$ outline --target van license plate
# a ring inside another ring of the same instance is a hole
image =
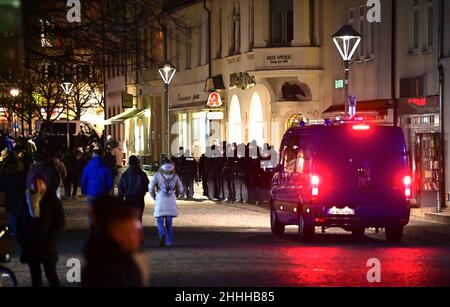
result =
[[[351,215],[355,215],[355,210],[351,208],[347,207],[342,208],[338,208],[335,206],[328,210],[328,214],[333,215],[347,215],[347,216]]]

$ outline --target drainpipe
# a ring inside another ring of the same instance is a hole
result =
[[[208,78],[211,78],[212,76],[212,58],[211,53],[212,47],[211,36],[211,17],[212,13],[210,9],[206,5],[208,0],[204,0],[203,5],[204,8],[208,15],[208,38],[207,53],[208,57],[209,73]]]
[[[391,98],[393,102],[393,121],[394,127],[398,127],[398,110],[399,108],[398,101],[396,98],[396,89],[397,75],[396,71],[397,71],[396,67],[397,63],[396,59],[397,53],[396,55],[397,46],[396,48],[397,40],[397,0],[392,0],[392,21],[391,42],[391,46],[392,50],[391,51]]]
[[[439,95],[440,117],[440,127],[441,133],[440,137],[441,149],[441,175],[440,186],[439,199],[437,207],[437,211],[440,212],[446,207],[446,167],[445,132],[445,121],[444,112],[445,108],[444,99],[444,90],[445,86],[444,69],[442,63],[444,52],[444,11],[445,9],[444,0],[440,0],[439,29],[438,63],[439,81]]]

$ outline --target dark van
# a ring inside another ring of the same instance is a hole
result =
[[[409,174],[407,152],[404,135],[400,127],[373,126],[357,123],[347,123],[337,126],[314,126],[291,129],[284,135],[280,151],[280,164],[273,178],[271,197],[271,228],[274,235],[283,235],[286,225],[298,225],[300,240],[313,241],[316,227],[330,228],[339,227],[351,232],[356,236],[362,236],[367,228],[385,228],[387,241],[399,243],[402,239],[404,226],[408,224],[410,215],[411,179]]]

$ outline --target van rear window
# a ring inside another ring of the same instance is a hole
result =
[[[399,129],[394,129],[386,127],[376,127],[367,132],[356,132],[346,127],[340,127],[335,129],[324,129],[320,135],[319,140],[319,158],[316,167],[323,173],[335,179],[339,179],[344,180],[352,178],[358,171],[362,171],[366,172],[375,179],[389,183],[392,179],[394,174],[403,170],[406,166],[406,149],[403,135]]]

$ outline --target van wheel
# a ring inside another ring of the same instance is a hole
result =
[[[306,226],[305,223],[304,219],[302,215],[300,215],[299,219],[299,223],[298,232],[299,240],[305,242],[310,242],[314,240],[315,234],[315,227],[313,226]]]
[[[402,240],[403,236],[403,232],[404,228],[401,226],[397,226],[395,227],[387,227],[385,233],[386,231],[386,237],[388,242],[395,243],[400,243]]]
[[[277,215],[275,210],[271,209],[271,228],[272,234],[277,236],[281,236],[284,234],[285,230],[285,225],[280,222]]]
[[[365,228],[363,227],[354,227],[356,228],[352,228],[351,233],[352,231],[352,236],[356,238],[361,238],[363,237],[365,232]]]

